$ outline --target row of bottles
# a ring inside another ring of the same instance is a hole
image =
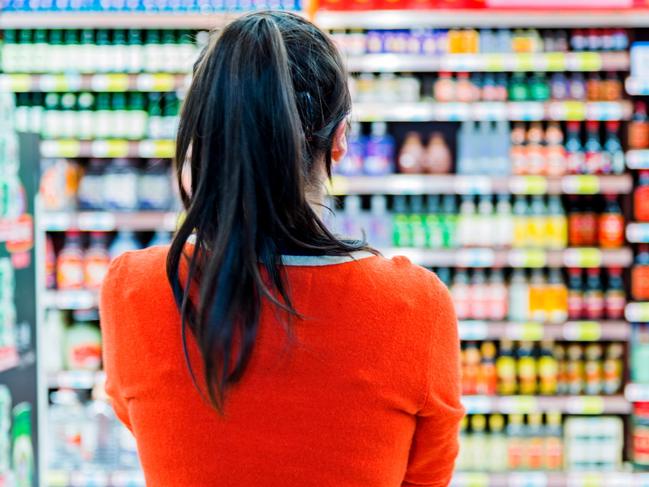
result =
[[[43,366],[46,373],[53,374],[64,370],[73,371],[89,371],[94,372],[100,370],[102,363],[102,344],[98,312],[94,310],[75,311],[69,318],[63,311],[56,309],[47,309],[43,326],[47,339],[47,346],[44,351],[43,358]]]
[[[109,235],[103,232],[91,232],[88,246],[84,248],[82,234],[78,231],[72,230],[65,233],[65,240],[61,249],[57,255],[53,240],[48,237],[46,244],[45,272],[47,289],[72,290],[86,289],[95,290],[100,288],[111,261],[118,256],[127,251],[137,250],[145,246],[132,231],[120,231],[109,245]],[[171,236],[169,232],[159,231],[149,241],[146,246],[165,245],[171,241]]]
[[[9,73],[121,73],[159,72],[189,73],[202,45],[207,41],[207,32],[202,32],[197,35],[186,30],[131,29],[127,30],[57,29],[48,30],[40,29],[5,29],[3,37],[1,63],[2,71]]]
[[[456,464],[457,470],[477,472],[543,471],[617,471],[621,468],[624,444],[624,428],[622,420],[618,417],[607,416],[591,417],[569,417],[563,422],[561,412],[546,412],[548,413],[512,414],[505,416],[498,414],[486,415],[476,414],[464,418],[461,426],[460,439],[460,451]]]
[[[147,93],[136,92],[122,93],[93,93],[83,92],[78,94],[70,93],[60,94],[22,93],[17,95],[16,124],[19,130],[39,134],[45,139],[68,138],[83,140],[121,138],[130,140],[151,139],[174,139],[176,134],[180,101],[175,94]]]
[[[629,43],[628,33],[622,29],[575,29],[569,32],[564,30],[550,30],[540,31],[536,29],[483,29],[479,30],[473,29],[420,29],[416,30],[372,30],[365,32],[359,30],[345,31],[333,31],[332,36],[342,51],[350,55],[376,54],[381,53],[438,55],[453,54],[463,54],[526,53],[582,51],[610,51],[627,50]]]
[[[171,210],[175,203],[169,165],[163,161],[152,159],[146,160],[145,165],[141,167],[140,160],[118,158],[114,159],[91,159],[87,165],[83,166],[74,161],[65,159],[46,159],[42,161],[42,173],[40,189],[44,209],[53,211],[72,210],[103,210],[126,211],[143,210],[160,211]]]
[[[581,343],[554,343],[548,340],[538,343],[523,341],[516,343],[504,339],[497,344],[488,340],[479,344],[475,342],[463,342],[462,347],[462,394],[467,395],[566,395],[612,395],[620,392],[624,377],[624,347],[618,343],[605,344],[597,343],[585,345]]]
[[[363,211],[362,200],[359,196],[349,196],[344,199],[343,208],[336,218],[337,231],[344,235],[359,238],[364,230],[369,242],[378,247],[391,245],[399,247],[434,248],[482,247],[563,249],[568,246],[599,246],[603,248],[621,248],[624,244],[624,219],[617,199],[612,195],[597,199],[585,198],[570,198],[567,214],[559,196],[513,196],[503,194],[496,197],[490,195],[457,197],[453,195],[446,195],[442,198],[436,195],[394,196],[391,209],[388,213],[386,197],[378,195],[372,196],[370,211]]]
[[[507,281],[503,271],[498,269],[487,271],[480,269],[471,270],[459,269],[452,276],[448,267],[438,270],[441,279],[448,283],[453,299],[458,320],[507,320],[515,322],[539,322],[562,323],[568,320],[600,320],[604,319],[619,320],[623,318],[626,299],[622,270],[618,268],[610,268],[605,271],[606,285],[604,285],[601,270],[596,268],[585,270],[586,280],[582,269],[570,268],[567,272],[567,280],[560,269],[543,270],[534,268],[530,273],[523,269],[515,269]]]

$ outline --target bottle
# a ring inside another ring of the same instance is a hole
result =
[[[467,273],[464,269],[458,269],[454,276],[450,290],[453,300],[457,317],[460,320],[468,319],[470,315],[470,292],[469,281]]]
[[[163,70],[166,58],[163,53],[164,47],[161,42],[160,35],[160,31],[155,29],[147,29],[145,35],[145,40],[143,49],[144,57],[143,67],[142,71],[152,73],[162,72]]]
[[[618,136],[618,133],[620,125],[619,121],[606,121],[606,138],[604,146],[602,173],[605,174],[623,174],[625,170],[625,155]]]
[[[487,454],[488,470],[492,472],[504,472],[507,470],[508,446],[508,439],[505,433],[504,415],[496,413],[489,416],[489,427],[490,433],[486,449],[483,452]]]
[[[444,247],[444,215],[441,214],[439,195],[428,195],[427,200],[427,213],[424,218],[426,230],[426,246],[429,248],[439,249]]]
[[[528,101],[530,98],[530,89],[526,80],[524,73],[517,72],[512,75],[509,85],[508,91],[509,101]]]
[[[139,174],[138,189],[138,205],[141,210],[155,210],[162,211],[167,210],[171,207],[172,194],[169,171],[167,166],[164,162],[153,159],[149,159],[143,172]]]
[[[568,318],[568,290],[564,283],[559,269],[551,268],[545,295],[547,320],[553,323],[562,323]]]
[[[143,45],[142,34],[142,29],[129,29],[127,33],[126,62],[126,72],[135,74],[140,72],[144,66],[144,61],[145,49]]]
[[[383,122],[374,122],[371,127],[371,134],[368,140],[367,144],[365,166],[365,172],[370,175],[385,175],[393,172],[394,146],[394,140],[391,136],[387,134],[387,125]]]
[[[634,190],[633,199],[634,213],[635,219],[639,222],[649,222],[649,170],[643,170],[639,172],[638,184]]]
[[[79,66],[79,71],[84,74],[92,73],[98,71],[98,68],[96,64],[97,58],[95,38],[95,31],[92,29],[82,29],[80,35],[79,57],[77,61]]]
[[[500,340],[500,352],[496,360],[496,368],[498,379],[498,383],[497,387],[499,395],[509,395],[516,394],[518,390],[516,360],[514,359],[513,346],[512,342],[506,339]]]
[[[43,367],[46,373],[53,374],[61,372],[64,368],[63,359],[63,350],[65,330],[65,324],[63,312],[57,309],[46,309],[44,324],[44,332],[47,339],[47,347],[44,347]]]
[[[479,394],[492,396],[496,394],[498,377],[496,366],[496,348],[494,343],[489,341],[484,341],[480,347],[481,361],[477,384],[477,393]]]
[[[604,297],[603,288],[600,276],[600,272],[599,268],[591,268],[586,271],[587,275],[586,288],[584,295],[585,314],[587,319],[594,320],[601,320],[604,316]]]
[[[98,210],[104,208],[103,199],[103,171],[104,163],[101,159],[93,158],[90,162],[79,183],[77,194],[79,210]]]
[[[585,163],[583,171],[586,174],[601,174],[603,167],[602,148],[599,137],[599,122],[597,121],[590,120],[586,122],[587,136],[584,146],[585,154]]]
[[[563,437],[561,412],[546,412],[546,419],[545,454],[545,469],[552,471],[559,471],[563,470]]]
[[[455,464],[455,469],[460,472],[472,470],[473,452],[472,435],[468,433],[468,426],[469,416],[464,414],[460,422],[459,441],[460,447]]]
[[[162,121],[163,129],[162,138],[169,140],[175,140],[176,136],[179,119],[178,115],[179,113],[179,101],[177,95],[170,93],[164,97],[164,102],[162,114]]]
[[[602,92],[602,81],[598,73],[591,73],[588,78],[586,84],[586,99],[589,101],[600,101],[600,97]]]
[[[83,251],[81,247],[81,233],[77,231],[67,231],[64,245],[57,258],[57,289],[62,290],[79,289],[83,288],[84,282]]]
[[[362,201],[360,196],[354,195],[345,197],[344,202],[344,210],[342,214],[342,235],[347,238],[352,239],[361,239],[366,227],[364,219],[364,213],[362,210]]]
[[[531,202],[528,213],[527,226],[528,243],[532,246],[537,247],[546,247],[548,243],[548,235],[546,235],[547,223],[547,215],[548,211],[544,203],[542,195],[535,195],[531,197]]]
[[[546,310],[547,304],[547,283],[542,270],[537,268],[532,270],[529,288],[529,310],[531,319],[538,322],[544,322],[548,321],[548,318]]]
[[[548,176],[553,177],[563,176],[566,172],[567,168],[566,151],[564,145],[564,139],[562,130],[557,122],[549,122],[545,134],[545,160],[546,172]]]
[[[387,204],[386,197],[382,195],[373,195],[370,201],[370,214],[368,218],[368,233],[373,245],[379,248],[386,248],[390,246],[391,235],[390,234],[390,218],[387,209]]]
[[[457,166],[456,170],[457,174],[476,174],[475,169],[479,163],[478,158],[478,154],[475,145],[477,134],[475,123],[466,119],[461,125],[457,133]]]
[[[578,395],[583,393],[584,389],[585,372],[584,368],[583,353],[582,347],[577,344],[572,344],[568,346],[567,353],[568,359],[566,372],[567,374],[567,392],[572,395]]]
[[[597,395],[601,394],[603,387],[603,368],[602,357],[603,351],[601,345],[597,344],[591,344],[586,347],[584,368],[585,374],[585,385],[584,392],[588,395]]]
[[[161,95],[158,93],[148,93],[147,112],[148,113],[147,120],[148,125],[147,128],[147,137],[153,139],[160,139],[164,138],[164,120],[162,114],[162,110]]]
[[[472,319],[481,320],[485,320],[488,314],[487,301],[487,285],[484,270],[480,269],[475,269],[471,280],[469,302],[470,307],[469,316]]]
[[[443,231],[443,244],[444,248],[455,248],[459,245],[458,240],[458,234],[457,225],[458,221],[456,200],[454,195],[445,195],[442,201],[442,214],[443,218],[441,224]]]
[[[621,82],[618,78],[615,72],[608,72],[605,78],[600,85],[601,92],[600,93],[600,99],[606,101],[610,101],[615,102],[623,98],[623,87]]]
[[[143,94],[139,92],[134,92],[129,94],[128,101],[128,110],[125,114],[128,120],[128,128],[123,130],[121,135],[125,138],[131,140],[138,140],[142,139],[146,136],[147,128],[147,117],[148,115],[145,109],[145,99]]]
[[[460,207],[460,213],[458,219],[458,241],[460,246],[465,247],[477,244],[476,225],[477,221],[476,208],[473,196],[463,195]]]
[[[544,451],[545,443],[543,423],[541,413],[530,413],[528,416],[528,435],[529,435],[526,459],[525,464],[527,469],[535,471],[542,470],[544,467]]]
[[[57,276],[56,273],[56,256],[53,242],[51,236],[47,234],[46,239],[45,262],[45,281],[46,289],[55,289],[56,287]]]
[[[393,201],[393,242],[395,247],[408,247],[412,246],[412,238],[407,214],[408,212],[407,203],[404,195],[396,195]]]
[[[24,45],[18,42],[17,33],[16,29],[5,29],[3,35],[3,42],[1,46],[1,56],[2,70],[6,73],[10,73],[21,72],[20,66],[21,60],[26,55]]]
[[[449,72],[440,72],[438,79],[435,82],[433,86],[433,96],[437,102],[449,102],[456,101],[457,97],[456,92],[456,83]]]
[[[587,92],[586,85],[583,74],[578,72],[573,74],[570,78],[569,85],[569,95],[570,99],[575,100],[581,101],[586,99]]]
[[[493,269],[487,287],[487,319],[491,320],[500,321],[505,320],[508,314],[508,303],[509,299],[507,286],[505,284],[502,271],[498,269]]]
[[[77,105],[77,97],[72,93],[64,93],[60,99],[60,120],[61,126],[58,131],[58,136],[65,138],[75,138],[79,130],[78,127],[78,112],[76,111]]]
[[[553,349],[554,345],[552,341],[548,340],[541,341],[540,354],[538,361],[539,387],[539,393],[543,395],[557,395],[558,385],[559,365],[557,360],[553,354]]]
[[[526,174],[535,175],[542,175],[547,174],[547,170],[546,151],[543,145],[544,134],[541,123],[537,122],[532,122],[527,133],[526,162]]]
[[[642,244],[638,246],[638,252],[636,256],[634,264],[631,271],[631,282],[632,286],[631,291],[631,295],[633,299],[640,301],[649,299],[649,244]]]
[[[489,195],[482,195],[479,199],[477,214],[474,219],[475,226],[474,230],[476,238],[474,243],[479,246],[492,247],[495,243],[495,219],[494,210],[491,198]]]
[[[348,137],[348,150],[346,155],[340,162],[340,163],[334,166],[334,171],[338,174],[345,176],[357,176],[362,175],[365,156],[365,140],[361,131],[361,124],[357,122],[351,123],[351,128]]]
[[[422,195],[413,195],[411,198],[411,214],[409,218],[409,222],[412,239],[412,245],[417,248],[422,248],[426,247],[428,239],[426,226],[425,225],[424,204]]]
[[[634,113],[632,121],[628,125],[628,139],[627,143],[629,149],[644,149],[649,148],[649,121],[647,115],[647,108],[645,102],[637,101],[634,108]]]
[[[77,137],[81,140],[90,140],[94,138],[96,134],[95,129],[95,122],[99,120],[95,119],[94,106],[95,98],[93,94],[86,92],[79,93],[77,100],[77,109],[76,114],[78,119],[77,130]]]
[[[598,235],[598,218],[597,214],[592,207],[592,200],[585,199],[583,208],[573,207],[569,217],[568,221],[569,233],[569,241],[570,245],[579,246],[593,246],[597,245]]]
[[[617,267],[608,268],[608,284],[606,289],[604,298],[605,304],[605,314],[607,319],[614,320],[619,320],[624,318],[624,311],[626,304],[626,295],[621,268]]]
[[[43,117],[43,129],[41,134],[44,139],[53,139],[61,137],[62,119],[60,101],[60,96],[55,93],[48,93],[45,97],[45,105]]]
[[[94,398],[85,405],[85,415],[87,419],[84,423],[81,446],[82,453],[84,460],[87,464],[98,466],[105,468],[119,468],[119,442],[117,436],[117,432],[118,424],[111,406],[105,401]]]
[[[83,370],[88,371],[98,371],[101,366],[101,334],[97,325],[89,322],[75,322],[66,330],[65,345],[65,356],[67,369],[73,371]]]
[[[110,264],[110,258],[107,247],[106,236],[103,232],[92,232],[90,235],[90,244],[84,255],[84,280],[85,288],[90,289],[98,290],[101,286]]]
[[[421,162],[424,172],[432,174],[446,174],[451,172],[452,158],[449,148],[442,134],[438,132],[434,132],[431,137]]]
[[[471,81],[468,73],[464,72],[459,72],[461,73],[457,73],[457,79],[455,89],[455,101],[463,103],[471,103],[473,100],[474,86]]]
[[[507,471],[514,471],[522,469],[524,466],[523,460],[525,455],[524,423],[524,418],[522,414],[515,413],[517,414],[510,414],[508,418],[508,424],[506,428],[506,433],[508,438]]]
[[[472,431],[472,449],[473,455],[472,464],[473,468],[479,471],[485,471],[488,467],[484,453],[486,450],[488,443],[488,437],[486,433],[486,419],[484,415],[480,414],[476,414],[471,417],[471,421],[470,423]]]
[[[560,197],[556,195],[551,195],[548,200],[547,212],[545,219],[544,239],[547,246],[552,249],[561,249],[566,247],[568,242],[568,223]]]
[[[109,247],[109,255],[111,260],[113,260],[122,254],[126,252],[140,249],[141,245],[135,236],[134,232],[130,231],[120,231]]]
[[[95,99],[96,101],[94,114],[95,120],[94,124],[95,128],[95,136],[99,139],[105,139],[110,138],[115,128],[113,125],[116,121],[111,110],[111,99],[109,93],[98,93]]]
[[[138,172],[131,160],[119,158],[112,161],[105,170],[103,180],[103,198],[106,208],[110,209],[127,211],[137,209],[138,205],[138,185],[139,177]]]
[[[531,76],[529,82],[530,86],[529,91],[530,100],[543,102],[549,100],[551,96],[551,91],[550,84],[546,77],[543,73],[536,73]]]
[[[583,318],[585,309],[584,296],[584,286],[582,274],[582,270],[578,268],[568,268],[568,294],[567,298],[568,314],[568,318],[571,320],[579,320]]]
[[[554,73],[551,78],[550,83],[550,87],[551,99],[557,101],[562,101],[568,99],[569,95],[569,83],[567,78],[564,73]]]
[[[422,166],[424,155],[424,147],[419,133],[415,132],[409,132],[399,153],[398,164],[400,172],[405,174],[420,173],[422,172]]]
[[[512,245],[514,229],[513,217],[512,212],[512,207],[510,203],[508,194],[500,194],[497,199],[494,229],[494,245],[497,247],[508,247]]]
[[[619,343],[611,343],[606,349],[605,359],[603,365],[603,393],[609,395],[616,394],[621,390],[624,376],[623,377],[624,370],[623,359],[624,351],[623,346]],[[634,352],[632,349],[632,364],[637,364],[637,356],[634,356]],[[633,340],[634,348],[637,341]]]
[[[49,431],[48,438],[48,467],[54,469],[73,470],[80,467],[82,463],[80,444],[85,415],[77,394],[71,390],[62,388],[52,393],[50,397],[52,403],[47,410]]]
[[[529,233],[529,221],[528,208],[525,196],[517,195],[514,200],[513,211],[513,237],[512,246],[516,248],[525,247],[529,246],[531,243]]]
[[[624,242],[625,221],[619,204],[615,195],[605,195],[606,206],[603,212],[599,217],[598,222],[598,235],[599,245],[604,248],[619,248],[623,246]]]
[[[522,123],[515,123],[510,134],[510,156],[512,171],[513,175],[526,175],[528,166],[527,149],[525,144],[526,140],[526,136],[525,125]]]
[[[53,29],[49,31],[50,35],[48,43],[49,45],[49,53],[47,67],[47,72],[54,73],[59,73],[66,70],[65,48],[63,46],[63,31],[60,29]],[[26,30],[22,30],[20,35],[24,37],[26,36],[31,39],[30,31]],[[20,40],[25,44],[28,44],[22,39]]]
[[[568,379],[566,355],[566,350],[564,345],[560,344],[555,344],[553,348],[553,355],[557,362],[558,369],[557,370],[557,395],[564,395],[568,393]]]
[[[581,144],[580,135],[580,126],[579,122],[572,121],[567,123],[567,133],[565,146],[566,154],[566,168],[568,174],[580,174],[584,172],[585,168],[585,155]]]
[[[530,288],[524,270],[518,268],[513,271],[510,283],[509,292],[509,304],[508,308],[509,312],[509,318],[511,321],[522,322],[526,321],[530,319]]]
[[[463,395],[473,395],[477,394],[477,385],[481,359],[479,350],[475,342],[467,342],[463,353],[464,358],[462,372]]]

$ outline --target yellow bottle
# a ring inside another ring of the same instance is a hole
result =
[[[546,221],[545,236],[547,247],[554,249],[561,249],[566,247],[568,242],[568,229],[567,218],[560,199],[557,195],[549,197]]]

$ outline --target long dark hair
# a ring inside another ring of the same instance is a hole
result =
[[[194,384],[198,386],[187,348],[187,328],[193,333],[201,353],[205,384],[210,402],[222,412],[227,388],[241,379],[250,360],[257,334],[262,300],[268,300],[287,317],[300,316],[293,306],[281,265],[283,253],[339,255],[366,248],[365,243],[342,241],[329,231],[307,200],[306,191],[321,182],[313,169],[323,158],[327,175],[331,175],[332,144],[336,129],[350,112],[351,103],[346,74],[340,56],[331,40],[313,24],[296,15],[279,12],[257,12],[242,17],[228,25],[206,48],[195,65],[193,80],[182,108],[175,160],[180,193],[187,214],[170,247],[167,262],[167,275],[182,318],[181,328],[184,352]],[[191,190],[187,191],[182,182],[186,163],[191,171]],[[186,245],[193,234],[193,245]]]

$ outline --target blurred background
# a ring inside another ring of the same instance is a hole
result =
[[[454,486],[569,487],[649,486],[649,442],[649,18],[649,4],[644,0],[331,0],[306,4],[295,0],[4,0],[0,18],[0,487],[132,487],[144,485],[133,438],[115,419],[103,389],[97,292],[110,261],[124,251],[168,243],[179,217],[179,203],[169,175],[178,115],[194,58],[211,34],[243,12],[267,7],[301,12],[330,33],[346,57],[354,101],[348,156],[337,168],[331,186],[329,225],[346,236],[364,236],[387,256],[401,254],[435,271],[449,287],[457,308],[462,346],[462,387],[467,414],[462,429]]]

